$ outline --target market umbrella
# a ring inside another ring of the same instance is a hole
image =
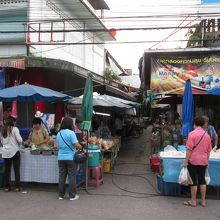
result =
[[[220,87],[218,87],[210,90],[208,90],[208,94],[211,95],[217,95],[215,96],[220,95]]]
[[[186,82],[183,99],[182,108],[182,122],[183,124],[181,133],[183,137],[187,137],[190,131],[191,132],[193,128],[194,108],[194,101],[193,97],[191,84],[190,80],[187,80]]]
[[[87,130],[89,131],[91,126],[91,122],[93,113],[93,88],[92,75],[90,74],[88,74],[88,77],[87,77],[85,86],[83,95],[82,106],[82,117],[83,121],[82,126],[83,130]]]
[[[83,122],[80,129],[88,131],[87,132],[87,141],[86,152],[88,155],[88,134],[91,128],[91,123],[93,112],[93,89],[92,74],[89,73],[87,78],[84,90],[82,104],[82,112]],[[88,175],[88,160],[86,160],[85,176],[87,177]],[[85,187],[87,190],[88,182],[88,178],[85,178]]]
[[[26,102],[45,101],[50,102],[66,100],[71,98],[71,97],[65,94],[46,88],[32,85],[26,83],[21,85],[15,86],[0,90],[0,101],[9,102],[18,101],[22,102]]]

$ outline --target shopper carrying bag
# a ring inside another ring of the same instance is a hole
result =
[[[80,149],[81,147],[73,130],[73,121],[70,117],[65,117],[62,122],[61,125],[61,130],[58,132],[56,140],[58,145],[58,155],[59,177],[59,195],[58,195],[60,200],[64,199],[66,191],[66,178],[68,175],[69,187],[69,199],[72,201],[79,199],[79,197],[76,193],[76,177],[75,179],[76,171],[76,164],[74,159],[75,157],[76,149]]]
[[[206,205],[206,181],[205,176],[208,165],[208,162],[211,150],[212,150],[212,146],[210,137],[204,129],[203,127],[205,124],[205,119],[201,116],[199,116],[194,119],[194,131],[193,131],[189,134],[188,139],[186,144],[187,150],[186,154],[186,158],[182,166],[188,169],[190,177],[192,178],[192,184],[190,184],[191,196],[191,200],[184,202],[184,205],[195,207],[197,206],[197,192],[198,186],[200,187],[201,195],[201,200],[200,205],[203,207],[207,206]]]

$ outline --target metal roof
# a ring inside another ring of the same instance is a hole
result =
[[[91,5],[92,5],[94,9],[99,10],[110,10],[109,6],[108,6],[104,0],[88,0]]]
[[[85,27],[84,28],[97,30],[98,29],[104,30],[103,32],[99,33],[94,32],[98,35],[98,37],[105,41],[114,41],[115,39],[111,34],[110,32],[98,16],[95,10],[90,3],[86,0],[63,0],[61,1],[57,1],[56,6],[60,8],[63,12],[67,12],[68,15],[72,18],[76,18],[76,21],[79,21],[80,23],[84,23]]]
[[[213,51],[220,51],[220,46],[219,48],[215,47],[217,48],[184,48],[172,49],[168,49],[152,50],[145,50],[145,53],[171,53],[186,52],[204,52],[208,51],[206,52]]]

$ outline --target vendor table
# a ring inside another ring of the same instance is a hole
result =
[[[163,181],[173,183],[178,183],[178,179],[181,169],[181,165],[183,164],[184,160],[183,158],[161,158],[162,172]],[[209,185],[214,186],[220,186],[220,158],[218,159],[210,158],[209,163],[209,168],[208,168],[211,179],[211,181]]]
[[[27,182],[48,183],[58,183],[59,174],[58,165],[58,160],[56,155],[33,155],[29,152],[21,152],[21,161],[20,174],[20,178],[21,182]],[[12,180],[14,180],[14,175],[12,171]]]

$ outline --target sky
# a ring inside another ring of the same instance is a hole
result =
[[[109,6],[111,10],[104,13],[107,18],[112,17],[125,16],[139,16],[154,15],[182,13],[194,13],[198,12],[198,5],[202,2],[199,0],[153,0],[105,0]],[[138,73],[138,62],[144,51],[148,49],[156,43],[145,43],[143,44],[134,44],[106,45],[106,47],[118,61],[124,69],[132,69],[134,73]],[[135,20],[127,19],[121,20],[123,19],[112,20],[108,19],[104,20],[105,24],[110,28],[131,27],[151,27],[168,25],[169,26],[174,26],[191,24],[198,23],[198,18],[196,21],[192,21],[196,18],[191,18],[177,18],[173,19],[167,18],[164,20],[152,18],[144,19],[140,20],[136,19]],[[162,40],[171,34],[171,33],[176,30],[172,29],[167,30],[129,31],[118,31],[116,35],[117,41],[145,41]],[[187,42],[170,42],[168,43],[163,43],[155,46],[151,49],[177,48],[185,47]],[[185,29],[178,32],[169,38],[169,40],[186,39],[186,34],[188,30]],[[184,22],[183,19],[187,19]]]

